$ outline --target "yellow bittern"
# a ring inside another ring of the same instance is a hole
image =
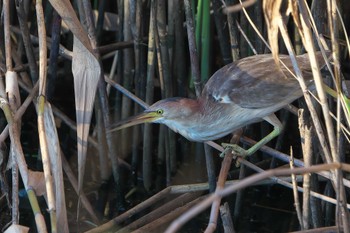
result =
[[[164,99],[157,102],[152,105],[142,113],[118,123],[111,128],[112,131],[143,123],[158,123],[165,124],[174,131],[180,134],[191,141],[203,142],[218,139],[240,128],[249,124],[265,120],[274,126],[274,130],[268,135],[248,150],[244,150],[236,145],[234,149],[244,156],[249,155],[255,152],[263,145],[275,137],[280,133],[282,126],[280,122],[274,113],[303,95],[302,91],[297,80],[283,65],[277,66],[271,54],[264,54],[244,58],[236,62],[227,65],[217,71],[207,82],[200,97],[193,99],[177,97]],[[306,83],[310,85],[313,79],[308,54],[297,56],[297,61]],[[293,71],[292,64],[288,55],[280,55],[279,57],[289,70]],[[322,54],[318,51],[317,56],[320,66],[324,65]]]

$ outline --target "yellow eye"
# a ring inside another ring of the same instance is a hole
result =
[[[162,115],[163,114],[163,110],[162,109],[158,109],[157,112],[157,114]]]

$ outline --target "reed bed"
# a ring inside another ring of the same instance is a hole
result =
[[[350,232],[349,213],[350,164],[349,145],[350,110],[348,85],[350,44],[348,38],[350,4],[346,1],[265,0],[159,1],[123,1],[15,0],[3,0],[0,7],[2,14],[0,21],[0,106],[2,110],[0,121],[2,132],[0,136],[0,230],[6,232],[103,232],[247,232],[251,231]],[[109,130],[113,124],[142,111],[157,100],[176,96],[194,98],[200,95],[204,85],[214,72],[225,65],[245,57],[264,53],[272,53],[277,66],[281,65],[277,54],[289,54],[294,72],[305,97],[278,113],[284,127],[278,138],[247,159],[235,155],[221,146],[223,142],[239,143],[247,148],[272,130],[266,123],[255,124],[215,142],[201,143],[190,142],[163,125],[140,125],[114,132]],[[308,90],[295,57],[306,52],[310,60],[316,91]],[[328,70],[321,73],[315,55],[315,51],[322,51]]]

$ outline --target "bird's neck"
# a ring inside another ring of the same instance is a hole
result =
[[[203,108],[205,103],[204,102],[201,98],[195,99],[184,98],[183,100],[182,98],[181,105],[183,109],[184,109],[188,116],[193,116],[197,114],[200,114]]]

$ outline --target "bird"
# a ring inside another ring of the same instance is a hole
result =
[[[121,121],[111,126],[110,131],[118,130],[135,125],[145,123],[159,123],[167,126],[174,131],[191,141],[204,142],[215,140],[223,137],[247,125],[265,120],[274,127],[273,131],[250,148],[246,150],[236,145],[232,145],[232,149],[243,157],[254,153],[264,145],[278,135],[282,129],[282,124],[274,113],[304,95],[292,70],[292,63],[288,55],[279,55],[281,65],[277,66],[272,54],[261,54],[247,57],[226,65],[215,72],[205,85],[201,94],[197,99],[178,97],[166,98],[155,103],[139,114]],[[313,86],[313,77],[308,54],[295,56],[307,86]],[[316,55],[320,68],[326,64],[320,51]]]

